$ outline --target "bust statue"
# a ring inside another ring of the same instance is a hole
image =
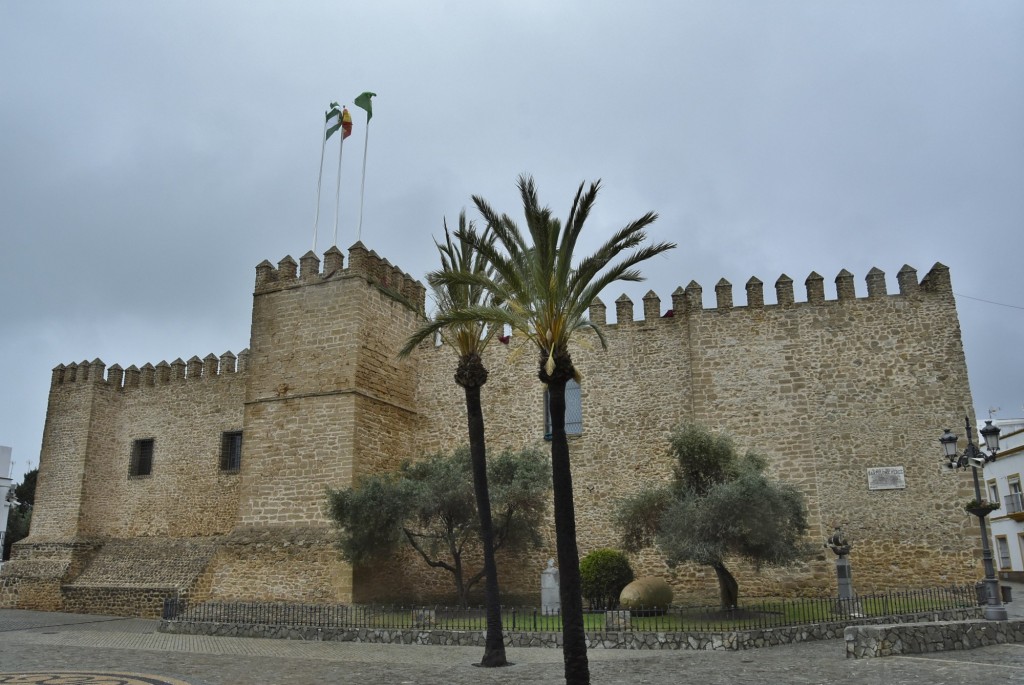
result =
[[[843,533],[841,528],[837,526],[833,534],[826,539],[824,546],[830,548],[835,554],[841,558],[848,554],[851,550],[852,546]]]

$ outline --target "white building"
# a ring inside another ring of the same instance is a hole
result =
[[[1022,488],[1022,476],[1024,472],[1024,419],[993,420],[994,425],[1000,428],[1000,448],[997,460],[986,465],[983,474],[987,500],[1002,504],[1000,509],[992,513],[989,518],[993,556],[998,575],[1003,581],[1024,582],[1024,492]]]
[[[7,522],[11,504],[7,496],[12,484],[11,471],[11,456],[12,450],[10,447],[0,446],[0,550],[2,550],[3,541],[6,534]]]

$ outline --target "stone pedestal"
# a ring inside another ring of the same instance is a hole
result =
[[[851,600],[854,596],[852,582],[852,571],[849,559],[845,557],[841,557],[836,560],[836,567],[838,587],[838,595],[840,600]]]
[[[629,631],[632,629],[631,622],[631,612],[626,610],[605,611],[605,626],[606,630],[614,632]]]

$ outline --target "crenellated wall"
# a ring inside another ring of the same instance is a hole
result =
[[[948,472],[937,457],[936,438],[945,422],[973,412],[959,331],[947,268],[938,263],[919,283],[915,270],[905,266],[898,275],[899,294],[888,295],[883,273],[875,268],[867,276],[867,297],[856,297],[852,275],[843,270],[836,279],[837,299],[825,300],[821,277],[812,273],[806,281],[806,301],[796,301],[791,279],[783,275],[776,283],[776,304],[765,304],[759,280],[747,282],[747,306],[735,306],[729,282],[717,283],[715,308],[703,308],[701,286],[695,283],[674,291],[668,311],[653,292],[643,298],[643,318],[634,320],[634,305],[625,295],[616,301],[616,323],[607,325],[605,304],[595,301],[589,318],[604,325],[608,348],[603,351],[595,336],[582,336],[571,352],[582,375],[583,434],[570,438],[581,553],[619,544],[610,519],[618,498],[671,475],[666,439],[671,428],[686,419],[730,432],[741,446],[768,455],[773,473],[804,490],[811,510],[811,541],[820,541],[840,523],[854,541],[855,586],[862,590],[942,584],[969,578],[975,567],[973,530],[957,504],[969,498],[966,478]],[[493,344],[484,355],[490,375],[482,394],[489,446],[540,443],[544,432],[543,387],[536,379],[537,356],[530,348],[520,352],[515,336],[508,345]],[[451,349],[424,344],[420,349],[422,374],[418,398],[427,451],[464,441],[465,421],[458,388],[450,379],[456,359]],[[738,563],[743,593],[826,591],[834,586],[834,561],[830,553],[794,570],[757,572]],[[715,588],[714,573],[702,567],[682,567],[672,574],[654,552],[637,558],[638,574],[672,575],[679,596]],[[902,490],[868,490],[868,467],[903,466],[908,487]],[[552,550],[548,547],[508,573],[530,584]]]
[[[457,355],[449,348],[425,342],[406,360],[396,354],[422,320],[426,292],[421,284],[358,242],[349,249],[347,269],[340,249],[305,256],[257,265],[249,349],[241,353],[108,369],[100,360],[58,366],[53,372],[33,530],[0,577],[0,606],[70,606],[83,611],[121,587],[142,587],[155,554],[141,554],[133,567],[139,578],[103,586],[99,569],[121,568],[109,558],[138,538],[178,540],[196,565],[177,590],[196,598],[337,601],[432,597],[446,590],[448,580],[407,556],[355,572],[339,559],[324,507],[326,488],[347,487],[361,474],[394,468],[402,461],[466,442],[464,395],[453,379]],[[965,476],[948,473],[935,456],[939,428],[971,411],[972,404],[948,268],[938,263],[921,280],[909,265],[897,273],[898,293],[888,294],[884,272],[872,268],[859,295],[853,275],[843,269],[835,278],[835,299],[826,298],[823,276],[811,272],[798,302],[792,279],[784,275],[775,280],[775,303],[767,303],[760,279],[746,281],[746,305],[736,306],[729,281],[715,283],[715,306],[704,308],[702,287],[693,281],[671,293],[669,309],[653,291],[644,295],[639,313],[626,295],[615,300],[615,324],[600,299],[591,304],[590,318],[605,330],[607,349],[590,333],[574,342],[573,361],[582,373],[583,434],[570,438],[581,553],[619,544],[610,520],[618,499],[671,475],[666,436],[681,421],[699,421],[768,456],[773,472],[807,494],[815,545],[840,523],[854,541],[854,584],[859,591],[964,582],[975,572],[973,530],[957,503],[970,497]],[[537,379],[537,353],[515,337],[491,343],[483,358],[491,374],[482,394],[489,449],[544,445],[543,387]],[[790,570],[757,572],[740,562],[734,565],[743,593],[826,593],[834,584],[831,552]],[[653,550],[635,557],[636,572],[670,577],[680,598],[714,595],[715,574],[691,565],[670,571]],[[529,598],[554,547],[550,540],[540,549],[499,561],[504,592]],[[228,473],[218,468],[221,433],[243,431],[242,468]],[[868,467],[903,466],[906,490],[868,490]],[[154,439],[153,471],[143,478],[128,475],[133,440]],[[130,595],[118,607],[136,606]]]
[[[231,515],[237,508],[237,475],[220,471],[221,432],[242,430],[242,412],[248,351],[244,349],[237,358],[230,352],[198,358],[123,368],[116,364],[107,369],[101,360],[58,366],[53,372],[46,434],[56,443],[50,448],[45,437],[41,461],[40,496],[48,502],[63,502],[64,506],[41,508],[38,534],[57,539],[143,537],[186,537],[223,533],[232,529]],[[129,476],[133,440],[154,439],[152,473],[145,476]],[[78,493],[78,503],[72,506],[68,493]]]

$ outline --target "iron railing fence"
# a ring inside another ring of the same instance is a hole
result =
[[[586,631],[593,632],[631,631],[636,632],[699,632],[775,628],[842,621],[852,623],[875,618],[951,610],[975,606],[977,602],[974,585],[859,595],[853,599],[811,598],[753,600],[726,611],[717,606],[674,606],[630,611],[628,619],[620,612],[592,612],[585,615]],[[337,629],[403,630],[420,629],[463,631],[486,630],[485,609],[443,606],[383,605],[340,605],[284,603],[208,602],[193,604],[182,598],[166,598],[162,616],[166,621],[256,625],[298,626]],[[557,612],[546,612],[537,607],[506,607],[501,608],[505,631],[556,632],[561,630],[561,618]]]

